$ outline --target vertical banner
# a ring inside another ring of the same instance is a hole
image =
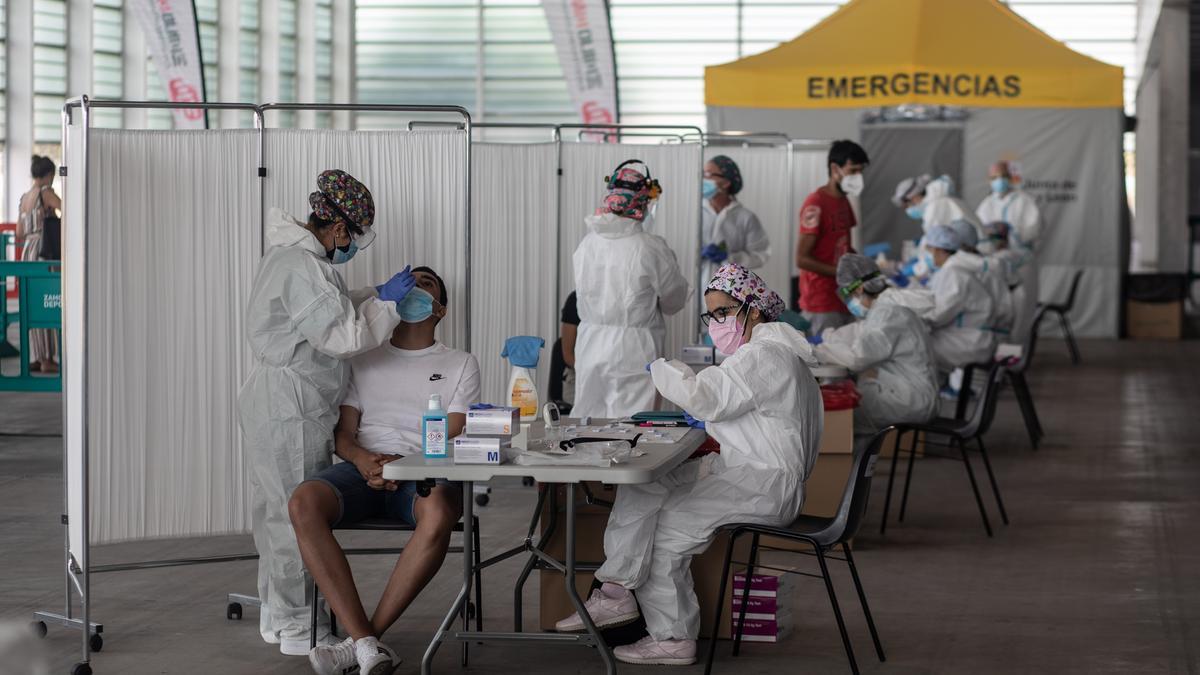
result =
[[[169,101],[176,102],[201,102],[206,101],[197,22],[193,0],[131,0],[130,6],[137,17]],[[173,111],[176,129],[207,129],[207,112],[201,109],[178,109]]]
[[[608,10],[606,0],[542,0],[549,27],[563,71],[573,105],[584,124],[600,124],[617,123],[619,118],[615,60]]]

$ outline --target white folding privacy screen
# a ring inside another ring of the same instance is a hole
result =
[[[575,284],[571,256],[604,192],[603,178],[625,159],[643,159],[666,188],[651,230],[667,239],[689,279],[697,268],[701,144],[470,143],[468,129],[445,128],[410,131],[345,131],[284,129],[187,131],[89,130],[86,143],[79,122],[67,127],[67,230],[64,275],[69,547],[78,564],[86,569],[88,544],[248,532],[250,508],[235,399],[251,365],[242,318],[263,244],[263,214],[274,206],[304,218],[316,175],[326,168],[343,168],[362,180],[375,195],[377,240],[343,270],[350,287],[381,283],[406,264],[431,266],[448,282],[449,312],[439,337],[450,346],[472,349],[482,365],[484,401],[502,402],[508,369],[499,353],[507,336],[527,334],[546,338],[538,384],[545,385],[562,303]],[[697,307],[693,304],[668,322],[667,355],[695,339]]]
[[[377,201],[377,241],[344,270],[351,287],[381,283],[406,264],[427,265],[438,271],[449,286],[451,311],[441,330],[443,340],[455,347],[467,347],[467,132],[364,132],[268,129],[263,132],[265,180],[258,180],[259,131],[192,131],[90,130],[87,180],[83,182],[80,127],[71,126],[68,141],[67,215],[73,232],[83,232],[82,191],[89,193],[86,259],[80,237],[67,236],[67,270],[85,270],[64,280],[68,300],[87,290],[87,358],[69,326],[82,324],[85,317],[71,315],[81,304],[67,302],[67,363],[86,363],[86,369],[67,368],[67,391],[78,391],[86,376],[87,416],[68,415],[69,513],[83,514],[82,440],[86,433],[91,544],[126,540],[246,532],[249,528],[249,500],[236,407],[237,392],[250,367],[242,319],[261,248],[263,211],[275,205],[303,218],[319,171],[341,167],[370,185]],[[83,549],[82,518],[71,518],[72,551]]]

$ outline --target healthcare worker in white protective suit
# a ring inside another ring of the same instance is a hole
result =
[[[938,406],[938,385],[929,329],[914,311],[898,303],[898,291],[891,288],[875,263],[865,256],[852,253],[840,257],[837,267],[839,294],[859,321],[810,337],[815,346],[815,355],[821,363],[840,365],[858,374],[857,388],[862,396],[861,404],[854,414],[855,435],[859,438],[868,437],[891,424],[928,422],[936,413]]]
[[[816,363],[804,334],[776,320],[785,304],[757,275],[734,263],[722,266],[707,286],[705,322],[716,347],[731,356],[720,365],[696,373],[679,361],[656,360],[649,366],[655,385],[664,397],[689,412],[693,426],[707,425],[707,433],[721,444],[721,453],[687,462],[653,484],[620,486],[604,538],[605,561],[594,576],[604,584],[586,602],[587,613],[598,627],[613,626],[637,619],[639,602],[650,635],[638,642],[613,649],[618,660],[636,664],[686,665],[694,662],[701,612],[689,573],[692,556],[705,550],[718,527],[728,523],[748,522],[779,526],[791,523],[804,503],[804,484],[816,459],[823,426],[823,405],[819,386],[808,368]],[[557,622],[559,631],[579,631],[585,628],[578,614]]]
[[[622,417],[654,408],[656,400],[654,385],[644,366],[663,352],[666,329],[664,315],[675,314],[686,305],[690,289],[673,252],[663,238],[646,231],[652,208],[662,189],[639,159],[622,163],[606,181],[608,190],[603,206],[585,220],[589,230],[573,256],[579,325],[575,350],[576,399],[572,415],[608,418]]]
[[[921,317],[931,326],[934,354],[939,369],[944,375],[963,366],[990,361],[995,351],[997,334],[991,326],[995,313],[995,302],[983,283],[957,253],[961,246],[959,235],[949,226],[942,225],[932,228],[925,238],[926,263],[934,272],[928,287],[934,299],[933,308]]]
[[[1014,317],[1014,309],[1012,293],[1009,287],[1010,273],[1007,268],[1007,264],[1003,259],[981,254],[978,249],[979,241],[975,227],[964,220],[956,220],[949,224],[959,237],[960,249],[955,255],[955,263],[967,268],[983,282],[994,302],[994,314],[989,324],[1001,340],[1008,337],[1013,325]]]
[[[1034,198],[1020,189],[1021,179],[1012,162],[1001,161],[992,165],[989,170],[989,181],[990,193],[980,204],[976,212],[979,219],[985,223],[1004,222],[1009,225],[1009,249],[1027,256],[1019,269],[1020,283],[1014,290],[1015,320],[1011,336],[1015,342],[1023,342],[1029,332],[1039,298],[1039,268],[1036,258],[1036,248],[1041,232],[1041,221],[1039,209]]]
[[[311,214],[304,222],[276,208],[270,211],[266,225],[267,251],[258,268],[246,311],[247,337],[254,365],[239,393],[238,404],[253,492],[252,530],[259,555],[258,591],[262,606],[259,628],[265,641],[279,644],[283,654],[305,656],[309,653],[310,602],[307,579],[288,512],[290,494],[303,481],[330,465],[339,406],[349,378],[346,359],[382,345],[400,321],[396,306],[416,284],[407,267],[382,286],[349,293],[334,265],[346,262],[373,241],[374,202],[366,186],[342,170],[328,170],[317,177],[317,190],[309,195]],[[331,641],[326,623],[320,641]]]
[[[962,219],[970,223],[982,233],[982,223],[978,221],[973,212],[965,202],[954,195],[954,186],[951,178],[945,175],[932,179],[928,174],[902,180],[895,190],[892,201],[898,207],[903,209],[910,218],[921,221],[923,234],[927,235],[932,228],[939,225],[949,225],[952,221]]]
[[[722,263],[733,262],[752,270],[764,266],[770,258],[770,237],[756,215],[736,198],[744,184],[740,169],[732,159],[724,155],[719,155],[706,162],[704,169],[702,214],[703,244],[700,256],[704,262],[703,277],[708,279]]]

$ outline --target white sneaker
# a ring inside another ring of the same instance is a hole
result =
[[[279,642],[280,651],[283,655],[292,656],[305,656],[309,654],[311,642],[309,636],[294,638],[281,638]],[[317,647],[328,646],[333,646],[342,641],[331,633],[323,632],[317,641]]]
[[[390,675],[399,664],[399,659],[391,649],[379,643],[376,637],[366,637],[354,642],[354,650],[356,654],[360,675]]]
[[[308,653],[310,663],[316,675],[344,675],[358,671],[359,667],[354,645],[354,640],[349,637],[333,645],[325,645],[314,648]]]
[[[585,604],[585,609],[598,629],[621,626],[635,621],[640,615],[634,596],[630,591],[615,584],[605,583],[602,587],[594,591]],[[556,632],[579,632],[585,630],[584,623],[577,612],[556,623]]]
[[[621,646],[614,648],[613,653],[618,660],[625,663],[644,665],[690,665],[696,662],[696,640],[670,640],[658,641],[648,636],[633,644]]]

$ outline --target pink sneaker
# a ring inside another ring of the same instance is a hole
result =
[[[620,661],[625,663],[647,665],[690,665],[696,663],[696,640],[670,640],[658,641],[648,636],[634,644],[616,647],[613,651],[615,657]]]
[[[595,590],[585,604],[586,610],[598,629],[602,629],[624,625],[635,621],[640,615],[634,596],[629,590],[615,584],[606,583],[599,589]],[[580,632],[586,630],[578,612],[556,623],[556,631],[561,632]]]

